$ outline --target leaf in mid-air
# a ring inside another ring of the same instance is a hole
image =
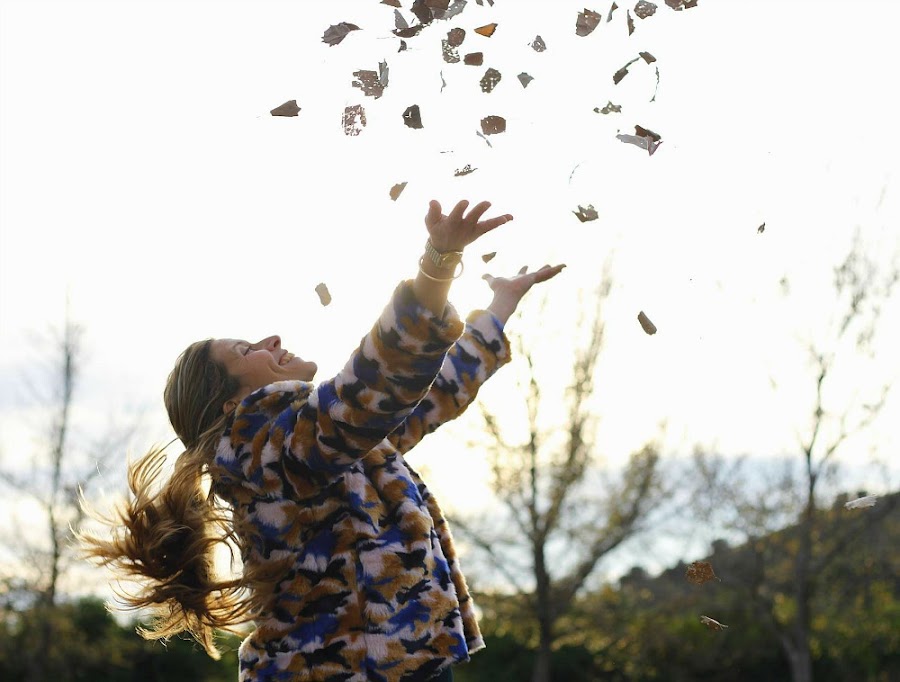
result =
[[[656,326],[652,323],[643,311],[640,311],[638,315],[638,320],[642,328],[648,335],[654,335],[657,331]]]
[[[342,22],[330,26],[323,35],[322,41],[326,43],[330,46],[335,46],[341,43],[348,34],[353,31],[360,30],[360,27],[354,24],[346,22]]]
[[[273,116],[293,117],[298,115],[300,108],[297,104],[296,100],[291,100],[271,110],[270,113]]]

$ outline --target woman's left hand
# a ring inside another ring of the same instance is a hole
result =
[[[488,309],[496,315],[504,324],[515,310],[519,302],[534,284],[544,282],[558,275],[566,267],[565,263],[553,266],[547,265],[531,273],[527,273],[527,265],[520,269],[519,273],[511,277],[495,277],[489,274],[482,275],[494,293],[494,298]]]

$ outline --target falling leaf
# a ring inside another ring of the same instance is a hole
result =
[[[442,10],[447,10],[449,5],[449,0],[424,0],[424,5],[433,10],[435,9]]]
[[[426,25],[421,23],[410,27],[402,29],[394,29],[392,32],[397,36],[401,38],[410,38],[414,37],[419,34]]]
[[[461,13],[467,4],[467,0],[454,0],[454,1],[447,10],[435,10],[434,15],[436,19],[445,20],[452,18]]]
[[[487,263],[495,257],[497,252],[491,252],[489,253],[483,254],[481,257],[484,263]]]
[[[406,126],[416,129],[420,129],[423,128],[419,106],[417,105],[412,105],[406,109],[403,114],[403,120]]]
[[[523,72],[518,75],[518,78],[524,88],[528,86],[528,85],[534,78],[527,73]]]
[[[576,20],[576,35],[584,37],[592,33],[602,19],[601,15],[594,11],[585,8],[578,16]]]
[[[506,119],[500,116],[490,115],[481,119],[481,128],[484,135],[489,135],[503,133],[506,129]]]
[[[454,173],[454,177],[459,177],[467,175],[473,173],[478,168],[472,168],[470,164],[466,164],[462,169],[457,169]]]
[[[476,0],[476,2],[479,6],[483,6],[483,0]],[[492,6],[493,6],[494,2],[494,0],[487,0],[489,5]]]
[[[431,8],[426,0],[414,0],[414,1],[410,9],[415,16],[419,19],[421,25],[424,26],[430,24],[434,19],[434,15],[432,7]]]
[[[465,37],[465,30],[461,28],[453,28],[447,33],[447,38],[442,41],[443,59],[449,63],[458,63],[460,59],[457,49],[462,43]]]
[[[765,226],[766,224],[764,221],[758,228],[757,230],[758,234],[762,234],[765,230]]]
[[[643,311],[640,311],[638,315],[638,320],[642,328],[648,335],[652,335],[656,333],[657,329],[655,325],[648,318]]]
[[[394,10],[395,18],[395,28],[400,30],[409,28],[409,24],[399,11],[400,10]]]
[[[634,22],[632,18],[629,10],[626,10],[627,23],[629,36],[633,34],[634,30]]]
[[[610,101],[607,102],[609,103],[602,108],[595,108],[594,111],[602,114],[617,113],[621,113],[621,105],[614,104]]]
[[[443,72],[441,71],[440,70],[439,75],[441,79],[441,87],[440,92],[443,92],[443,89],[445,89],[447,84],[446,81],[443,76]]]
[[[281,116],[290,117],[297,116],[301,108],[297,104],[296,100],[291,100],[271,110],[270,113],[273,116]]]
[[[492,23],[474,29],[475,32],[485,37],[491,37],[494,33],[498,25],[497,23]]]
[[[399,53],[408,49],[407,44],[404,39],[400,41],[400,46],[398,50]]]
[[[713,580],[720,580],[715,574],[711,564],[703,561],[697,561],[692,563],[687,567],[685,575],[686,579],[693,584],[700,585],[704,584]]]
[[[360,28],[354,24],[346,22],[342,22],[330,26],[325,32],[323,36],[322,41],[329,44],[329,46],[334,46],[340,44],[343,40],[351,31],[360,30]]]
[[[482,92],[490,93],[500,81],[502,77],[500,72],[493,68],[488,68],[480,82]]]
[[[635,15],[642,19],[652,16],[656,11],[657,5],[646,0],[639,0],[634,8]]]
[[[448,44],[453,47],[458,47],[463,43],[466,33],[464,29],[456,27],[452,29],[448,32],[447,39]]]
[[[656,59],[651,53],[647,52],[639,52],[640,57],[644,59],[647,64],[654,63]]]
[[[366,125],[366,118],[364,108],[360,105],[353,105],[345,108],[343,118],[343,125],[344,133],[349,136],[357,136]]]
[[[873,495],[869,495],[846,502],[844,506],[847,509],[854,509],[868,507],[872,507],[876,505],[877,496]]]
[[[476,52],[464,55],[464,63],[467,65],[481,66],[483,63],[483,52]]]
[[[408,183],[409,182],[405,181],[404,182],[396,184],[391,188],[390,193],[390,198],[394,201],[396,201],[405,188]]]
[[[368,70],[362,70],[352,73],[357,79],[352,82],[352,86],[360,88],[366,96],[372,96],[376,99],[382,96],[384,89],[388,85],[389,70],[386,62],[379,62],[379,72]]]
[[[674,10],[679,11],[683,9],[688,9],[697,6],[699,0],[665,0],[667,5]]]
[[[715,620],[704,615],[701,615],[700,622],[705,625],[711,630],[721,631],[729,627]]]
[[[607,19],[607,23],[611,21],[612,19],[613,13],[618,7],[618,5],[614,2],[613,2],[610,9]]]
[[[476,134],[480,137],[486,142],[488,146],[492,148],[492,144],[491,143],[484,134],[483,135],[481,131],[476,130]]]
[[[636,135],[618,134],[617,138],[626,143],[633,144],[648,151],[649,155],[653,154],[661,143],[661,137],[656,133],[647,129],[642,128],[641,126],[635,125]]]
[[[573,212],[582,223],[592,221],[598,219],[598,213],[594,207],[590,204],[586,206],[578,205],[578,210]]]
[[[320,301],[323,306],[326,306],[330,304],[332,300],[331,296],[325,283],[320,283],[315,287],[315,291],[319,297]]]
[[[613,80],[614,84],[618,84],[628,73],[628,67],[637,61],[640,57],[635,57],[618,70],[613,76]]]
[[[382,0],[381,4],[384,4],[398,8],[400,8],[401,4],[400,0]]]
[[[546,50],[546,45],[544,41],[540,35],[536,35],[535,39],[528,45],[537,52],[542,52]]]
[[[654,94],[650,101],[654,102],[658,93],[660,78],[660,74],[658,66],[656,68],[655,66],[656,83],[655,87]]]

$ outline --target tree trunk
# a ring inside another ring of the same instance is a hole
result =
[[[551,657],[553,638],[554,609],[552,601],[550,577],[546,567],[543,542],[536,542],[534,548],[534,563],[536,582],[536,596],[537,618],[539,630],[539,642],[532,677],[532,682],[551,682]]]
[[[812,682],[812,670],[811,653],[809,647],[808,637],[800,646],[794,645],[787,652],[791,669],[792,682]]]
[[[539,643],[536,655],[532,678],[532,682],[551,682],[551,667],[552,645],[553,638],[552,629],[552,623],[546,622],[544,618],[540,618],[539,623]]]

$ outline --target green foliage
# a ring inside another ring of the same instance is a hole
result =
[[[145,641],[136,634],[133,627],[123,627],[110,615],[101,601],[96,599],[85,599],[51,608],[40,606],[17,612],[10,610],[3,614],[0,623],[0,679],[38,682],[233,682],[237,676],[236,637],[222,637],[220,648],[227,651],[220,661],[213,661],[200,648],[189,641],[173,640],[167,643]],[[50,649],[38,650],[39,634],[51,634],[46,640],[52,643]]]

